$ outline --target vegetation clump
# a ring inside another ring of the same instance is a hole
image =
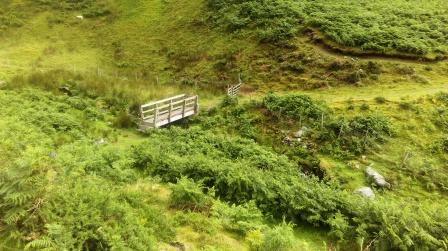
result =
[[[217,24],[221,25],[226,29],[232,32],[244,29],[254,29],[259,39],[263,42],[271,42],[278,43],[293,37],[300,30],[300,15],[293,3],[289,1],[269,0],[238,0],[234,1],[216,0],[208,0],[207,3],[209,8],[214,11],[212,18]]]
[[[333,116],[334,112],[324,104],[316,102],[308,96],[304,95],[292,95],[278,96],[271,94],[266,96],[263,102],[264,107],[274,115],[278,116],[281,119],[294,119],[296,123],[309,126],[312,130],[310,138],[315,140],[322,145],[321,150],[325,152],[329,152],[337,156],[345,157],[362,154],[377,143],[385,142],[386,138],[392,136],[394,132],[390,121],[385,116],[367,114],[365,115],[359,115],[352,118],[338,116],[340,117]],[[368,105],[367,108],[360,107],[361,109],[368,110]]]
[[[288,117],[298,120],[311,120],[316,121],[320,119],[328,113],[328,109],[324,104],[319,104],[312,100],[309,96],[303,95],[294,95],[278,96],[274,94],[269,94],[264,98],[263,103],[268,110],[274,114],[277,114]]]

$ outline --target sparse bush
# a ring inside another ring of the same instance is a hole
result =
[[[371,108],[370,107],[367,103],[364,103],[360,106],[360,110],[363,111],[367,111]]]
[[[220,105],[221,107],[236,106],[238,103],[238,98],[236,97],[231,96],[227,95],[226,95],[222,101]]]
[[[293,247],[294,239],[294,233],[292,224],[281,223],[283,224],[278,225],[271,229],[267,230],[264,234],[264,239],[262,249],[268,251],[286,251]]]
[[[385,104],[387,102],[386,98],[385,98],[381,96],[377,96],[379,97],[375,97],[375,102],[378,104]]]
[[[448,137],[444,137],[440,139],[433,145],[433,151],[443,153],[448,153]]]
[[[114,122],[114,126],[120,128],[130,128],[134,126],[135,126],[134,119],[128,112],[124,111],[120,111],[116,117]]]
[[[250,231],[253,231],[257,229],[261,229],[263,226],[263,216],[260,210],[256,207],[255,202],[251,201],[251,202],[241,205],[232,205],[230,206],[225,203],[221,202],[216,202],[212,207],[211,211],[211,215],[219,219],[223,227],[228,230],[237,232],[244,235]]]
[[[226,29],[233,32],[244,29],[250,29],[255,30],[260,41],[265,42],[270,42],[279,43],[294,36],[299,31],[300,15],[291,2],[275,0],[274,1],[262,0],[230,1],[220,0],[207,0],[208,8],[214,13],[210,16],[217,24],[221,25]]]
[[[409,66],[398,66],[397,68],[396,66],[396,71],[398,74],[405,75],[414,75],[415,73],[415,69],[413,67]]]
[[[264,250],[262,248],[264,239],[264,235],[262,231],[260,229],[256,229],[248,232],[245,238],[245,239],[248,243],[251,251],[260,251]]]
[[[329,122],[326,127],[326,131],[320,135],[320,140],[324,142],[328,142],[324,151],[332,152],[336,154],[341,153],[344,155],[359,154],[363,153],[371,147],[377,142],[381,142],[385,140],[385,138],[393,134],[393,130],[390,122],[387,118],[380,116],[366,115],[364,116],[359,116],[349,119],[341,117],[335,119]]]
[[[328,113],[328,108],[324,104],[320,104],[311,99],[309,96],[303,95],[298,95],[294,94],[283,96],[278,96],[274,94],[269,94],[264,98],[263,103],[268,110],[274,114],[277,114],[289,117],[293,119],[300,120],[317,120]]]
[[[400,102],[399,104],[399,108],[403,110],[412,110],[414,107],[411,103],[407,102]]]
[[[183,210],[202,211],[208,211],[212,204],[212,198],[208,194],[204,194],[205,189],[201,183],[197,183],[193,180],[185,177],[182,177],[177,180],[177,183],[171,186],[172,192],[170,198],[170,203],[172,207],[179,208]]]
[[[216,234],[217,233],[220,226],[218,220],[213,218],[210,218],[206,215],[202,213],[198,212],[177,212],[174,218],[175,222],[181,226],[190,226],[196,231],[200,233],[206,233],[212,235]]]
[[[448,93],[444,92],[441,92],[436,95],[437,100],[441,101],[444,104],[448,106]]]
[[[371,74],[378,75],[382,73],[382,69],[380,64],[372,61],[370,61],[365,65],[363,66],[363,70],[364,68],[367,74]]]

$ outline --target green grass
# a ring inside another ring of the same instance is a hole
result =
[[[162,145],[166,144],[158,133],[148,135],[137,133],[133,128],[121,129],[112,127],[118,113],[124,110],[133,113],[137,104],[181,93],[200,94],[201,116],[180,124],[180,133],[192,124],[203,128],[208,136],[199,143],[207,145],[212,138],[224,134],[232,140],[249,137],[256,141],[243,144],[248,150],[251,146],[267,149],[273,159],[287,155],[291,163],[316,167],[314,161],[320,161],[319,168],[325,169],[325,178],[336,183],[338,191],[349,193],[361,186],[368,185],[362,169],[371,163],[393,184],[392,190],[376,190],[378,200],[393,205],[383,207],[384,211],[397,209],[406,198],[418,205],[447,205],[446,191],[442,187],[446,171],[446,155],[432,150],[436,142],[446,135],[446,131],[434,122],[436,110],[446,107],[433,95],[446,89],[448,66],[445,62],[426,64],[413,61],[374,58],[354,59],[330,52],[309,43],[307,37],[298,33],[287,43],[259,43],[260,36],[251,31],[228,33],[211,23],[205,1],[119,0],[109,3],[113,14],[79,20],[74,16],[90,12],[91,8],[62,9],[38,6],[36,2],[14,0],[0,3],[0,82],[7,81],[0,92],[0,131],[3,141],[0,147],[3,178],[12,174],[6,169],[20,170],[22,162],[37,163],[48,171],[42,180],[50,181],[45,195],[58,205],[65,205],[71,215],[85,215],[70,203],[76,200],[58,193],[89,193],[73,184],[77,177],[85,178],[84,184],[90,189],[108,189],[113,192],[108,195],[117,214],[125,207],[132,220],[165,219],[169,221],[177,214],[190,214],[168,207],[170,189],[158,179],[144,179],[147,175],[131,169],[133,159],[127,155],[134,145],[143,145],[149,141]],[[444,1],[396,1],[356,2],[350,1],[291,1],[303,19],[299,27],[314,27],[334,46],[344,46],[350,50],[373,51],[388,54],[423,53],[429,57],[446,54],[446,47],[437,35],[446,31],[442,23]],[[271,90],[281,94],[299,93],[327,103],[336,115],[350,117],[362,114],[383,114],[392,121],[396,134],[371,148],[361,156],[342,158],[329,153],[311,152],[289,153],[290,149],[282,144],[283,132],[300,128],[296,119],[275,121],[264,110],[253,108]],[[213,235],[203,230],[218,220],[200,212],[195,222],[174,228],[176,233],[170,240],[180,241],[191,249],[248,250],[249,246],[243,236],[218,227]],[[334,230],[329,238],[328,221],[316,228],[299,221],[295,231],[294,250],[325,250],[340,245],[341,249],[354,247],[334,240]],[[231,109],[220,106],[225,85],[235,82],[240,72],[245,83],[238,106]],[[168,145],[175,148],[165,160],[169,171],[174,171],[181,160],[183,145],[174,138]],[[158,214],[148,216],[137,208],[118,199],[121,195],[132,197]],[[214,145],[207,155],[193,159],[205,165],[213,151],[221,161],[212,166],[228,164],[227,169],[235,162],[222,157]],[[49,235],[55,242],[64,238],[50,234],[43,226],[36,222],[34,235],[23,233],[36,239]],[[154,245],[169,250],[174,248],[154,232]],[[55,149],[63,160],[55,163],[44,156]],[[50,214],[41,214],[52,222],[73,224]],[[66,97],[57,89],[69,85],[74,97]],[[91,145],[101,137],[108,142],[103,150]],[[243,157],[244,168],[252,168],[255,164]],[[102,198],[91,196],[91,208]],[[412,156],[403,164],[403,155],[409,152]],[[167,154],[154,148],[149,154]],[[108,216],[106,211],[97,210],[98,215]],[[378,103],[376,97],[383,97],[386,102]],[[279,218],[264,223],[277,224]],[[96,218],[90,221],[94,224],[102,224]],[[87,109],[83,110],[75,107],[85,104]],[[147,198],[147,194],[161,194],[155,197]],[[22,239],[18,249],[29,240]],[[431,25],[425,13],[432,15]],[[6,228],[0,220],[0,232]],[[434,30],[428,31],[425,27],[433,25]],[[15,242],[9,242],[4,246],[14,246]],[[186,174],[198,166],[192,165]],[[209,177],[204,173],[198,180]],[[364,103],[369,110],[360,109]],[[375,27],[371,29],[359,28],[365,26]],[[126,231],[118,227],[115,232]],[[141,231],[153,231],[149,227]],[[345,242],[354,242],[354,237]],[[61,176],[56,180],[55,173]]]

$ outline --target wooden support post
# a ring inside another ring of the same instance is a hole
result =
[[[168,114],[168,122],[171,123],[172,110],[173,106],[172,104],[173,100],[170,100],[170,104]]]
[[[182,118],[186,117],[185,116],[186,104],[186,100],[183,101],[182,112]]]
[[[154,126],[156,129],[157,125],[158,110],[158,104],[155,105],[154,114]]]
[[[199,96],[196,96],[195,101],[194,109],[194,113],[197,114],[199,110],[198,97]]]
[[[144,121],[144,115],[142,106],[140,106],[140,116],[142,120],[143,123]]]

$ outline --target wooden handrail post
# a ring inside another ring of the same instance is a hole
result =
[[[157,124],[158,110],[158,104],[155,105],[154,116],[154,127],[158,127],[155,125],[157,125],[156,122]]]
[[[142,106],[140,106],[140,116],[143,122],[144,118],[144,112]]]
[[[195,101],[194,113],[197,114],[199,110],[198,97],[199,96],[196,96]]]
[[[170,104],[168,114],[168,120],[170,124],[171,122],[171,118],[172,110],[173,104],[172,106],[173,100],[170,100]]]
[[[185,116],[186,104],[186,100],[183,101],[182,112],[182,118],[186,117]]]

